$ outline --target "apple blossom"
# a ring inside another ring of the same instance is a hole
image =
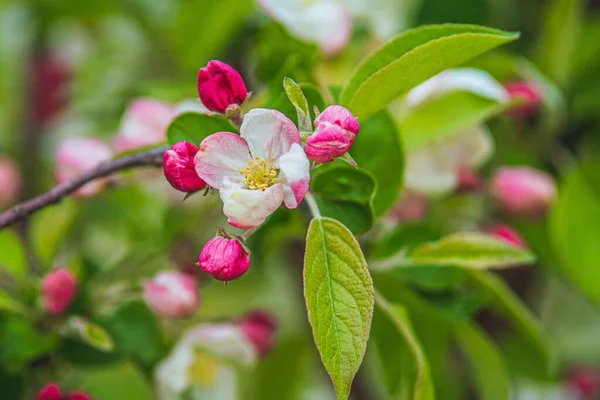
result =
[[[247,90],[243,79],[239,73],[229,65],[220,61],[212,60],[207,66],[199,70],[197,78],[197,88],[200,99],[208,110],[224,114],[230,106],[241,106],[246,100],[248,96]]]
[[[275,334],[277,330],[277,321],[274,316],[267,312],[261,311],[253,311],[241,317],[238,324],[242,331],[254,346],[260,355],[264,355],[270,351],[274,345],[275,338]]]
[[[161,271],[151,280],[144,283],[144,298],[148,306],[156,313],[165,317],[184,317],[192,315],[197,309],[199,305],[199,300],[196,283],[195,279],[190,275],[177,271],[173,270],[171,271]]]
[[[539,89],[533,82],[523,81],[513,81],[506,84],[506,88],[511,98],[519,101],[520,103],[513,106],[507,111],[508,115],[518,119],[525,119],[534,115],[541,103],[541,94]]]
[[[487,129],[480,124],[458,130],[435,141],[408,150],[405,174],[406,187],[414,192],[430,195],[439,195],[447,193],[457,188],[460,182],[460,171],[465,168],[472,169],[477,167],[488,159],[493,150],[493,141]],[[462,68],[445,71],[417,86],[408,93],[402,104],[402,112],[405,117],[416,110],[422,105],[451,92],[462,91],[469,92],[504,104],[508,99],[508,95],[501,85],[485,72],[469,68]]]
[[[488,233],[516,247],[521,248],[525,248],[526,246],[524,241],[518,233],[511,227],[507,225],[502,224],[498,224],[491,227],[487,230]]]
[[[248,270],[250,261],[250,257],[247,251],[238,240],[231,238],[217,236],[206,243],[201,252],[199,258],[199,265],[203,271],[209,273],[216,279],[224,281],[230,281],[238,278]]]
[[[101,163],[109,160],[113,157],[113,153],[109,146],[101,140],[93,138],[67,138],[60,143],[56,152],[55,163],[55,174],[56,180],[60,183],[71,180],[84,172],[97,166]],[[100,191],[108,181],[107,179],[98,179],[88,183],[77,191],[76,194],[82,196],[90,196]]]
[[[16,200],[22,184],[22,179],[18,168],[14,161],[10,158],[6,157],[0,157],[0,188],[3,188],[0,191],[0,208],[10,204]]]
[[[166,178],[173,188],[183,192],[193,192],[203,188],[207,185],[198,175],[195,169],[194,158],[198,151],[197,146],[185,141],[181,141],[174,144],[171,148],[164,153],[163,160],[163,170]]]
[[[60,314],[66,310],[75,298],[77,290],[77,282],[73,274],[67,268],[59,268],[51,271],[41,280],[41,296],[44,309],[51,314]]]
[[[496,171],[493,176],[491,186],[491,193],[504,211],[510,214],[522,216],[536,217],[543,215],[554,200],[556,196],[556,186],[553,178],[544,172],[527,167],[522,166],[520,167],[508,167],[502,168]]]
[[[307,140],[305,151],[308,157],[313,160],[320,163],[330,162],[346,153],[353,144],[360,127],[357,119],[352,115],[350,111],[343,107],[338,105],[333,105],[328,107],[315,119],[314,123],[316,130]]]
[[[93,400],[91,396],[83,391],[77,390],[71,391],[63,395],[61,391],[59,386],[55,383],[49,383],[44,387],[37,393],[36,400]]]
[[[308,190],[310,178],[309,161],[301,145],[300,134],[293,122],[276,110],[254,109],[245,115],[240,131],[242,136],[227,132],[218,132],[204,139],[195,158],[196,170],[199,176],[210,186],[217,189],[224,204],[223,211],[232,226],[242,229],[248,229],[258,226],[284,202],[288,208],[296,208],[303,199]]]
[[[313,1],[295,0],[257,0],[258,4],[267,14],[280,23],[293,35],[303,40],[317,44],[323,53],[330,55],[340,52],[345,46],[349,40],[352,26],[352,20],[347,6],[335,0],[317,0]]]

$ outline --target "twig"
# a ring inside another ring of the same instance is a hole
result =
[[[67,196],[86,184],[96,179],[105,177],[119,171],[135,167],[153,166],[157,167],[162,165],[162,157],[167,147],[159,148],[126,156],[113,160],[101,163],[96,167],[84,173],[75,179],[61,183],[49,191],[30,200],[16,205],[4,213],[0,214],[0,229],[10,226],[18,221],[26,218],[35,212],[48,206],[59,203],[63,197]]]

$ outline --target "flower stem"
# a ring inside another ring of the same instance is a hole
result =
[[[308,206],[314,218],[319,218],[322,216],[321,214],[318,206],[316,200],[312,194],[312,193],[308,192],[305,196],[305,199]]]

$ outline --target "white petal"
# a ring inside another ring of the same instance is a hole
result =
[[[240,182],[244,179],[239,170],[246,168],[250,157],[248,146],[244,140],[239,136],[233,133],[225,132],[219,132],[205,138],[199,146],[199,150],[194,159],[196,171],[201,178],[209,185],[214,188],[220,189],[224,178],[229,178],[230,182]]]
[[[471,68],[454,69],[447,70],[433,77],[417,86],[409,92],[404,101],[405,107],[412,108],[425,103],[430,100],[451,92],[460,91],[467,91],[478,95],[482,97],[503,102],[507,101],[509,96],[504,87],[497,82],[494,78],[487,73],[483,71]]]
[[[239,183],[232,182],[227,178],[225,178],[219,192],[221,198],[224,204],[223,211],[228,218],[228,222],[233,226],[242,229],[247,229],[255,227],[263,223],[267,217],[275,211],[281,204],[284,198],[284,192],[283,185],[279,183],[269,187],[265,191],[244,189]]]
[[[408,155],[405,173],[405,184],[406,188],[418,193],[430,195],[439,195],[450,191],[457,185],[457,175],[454,168],[449,168],[444,164],[443,160],[438,159],[436,152],[429,147],[424,147]]]
[[[293,144],[289,152],[280,157],[280,180],[283,185],[285,196],[284,200],[285,204],[288,208],[296,208],[303,199],[309,188],[310,176],[310,163],[304,151],[301,146],[297,144]]]
[[[347,43],[350,36],[352,20],[348,8],[339,2],[331,0],[315,0],[311,1],[301,0],[259,0],[258,2],[262,9],[287,28],[290,33],[298,38],[318,44],[322,51],[327,54],[333,54],[339,52]]]
[[[260,157],[266,160],[273,159],[278,160],[280,156],[288,152],[293,144],[301,142],[299,132],[294,123],[279,111],[267,109],[253,109],[245,115],[240,130],[241,136],[248,144],[252,157]]]

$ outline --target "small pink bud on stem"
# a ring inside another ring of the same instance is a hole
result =
[[[244,274],[248,269],[250,262],[250,257],[248,252],[237,238],[217,236],[208,241],[203,248],[199,257],[199,265],[202,270],[212,275],[215,279],[227,282],[238,278]]]
[[[336,105],[327,107],[315,120],[314,124],[316,128],[315,132],[307,138],[305,150],[308,157],[314,161],[321,163],[331,162],[336,158],[344,155],[351,147],[360,128],[358,121],[346,108]]]
[[[77,290],[77,283],[75,278],[69,270],[63,267],[51,271],[41,280],[41,290],[42,302],[45,310],[50,314],[56,315],[60,314],[66,310],[75,298]]]
[[[194,158],[198,152],[198,148],[194,145],[185,141],[181,141],[174,144],[171,149],[165,152],[163,158],[163,169],[165,177],[172,187],[180,191],[188,193],[197,191],[206,187],[206,183],[199,177],[195,169]]]
[[[253,311],[241,317],[238,323],[243,332],[255,347],[259,354],[263,356],[269,352],[274,347],[276,332],[278,328],[278,324],[276,318],[270,313],[263,311]]]
[[[511,98],[519,102],[507,110],[507,114],[517,119],[526,119],[533,116],[540,106],[541,102],[541,95],[539,90],[534,83],[525,81],[515,81],[507,84],[505,87]]]
[[[228,109],[241,106],[246,100],[248,96],[247,90],[243,79],[239,73],[229,65],[219,61],[214,60],[209,62],[207,66],[199,70],[197,80],[197,86],[200,99],[206,108],[212,111],[223,114],[227,113]]]

